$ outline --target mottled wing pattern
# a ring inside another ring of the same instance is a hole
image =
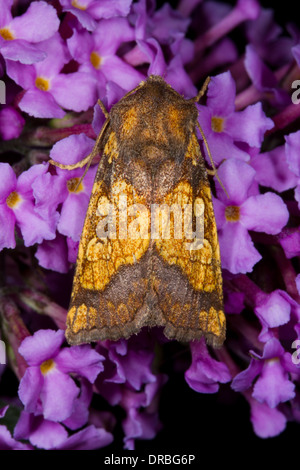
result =
[[[139,204],[145,206],[145,200],[135,190],[133,186],[122,178],[122,174],[126,174],[126,169],[122,168],[116,173],[113,163],[118,157],[117,143],[114,134],[109,132],[103,155],[96,176],[80,241],[70,306],[68,311],[66,336],[69,344],[77,344],[105,339],[116,339],[129,336],[141,327],[136,318],[136,312],[142,307],[148,286],[147,263],[143,258],[149,246],[149,235],[148,231],[140,235],[139,228],[136,223],[136,217],[131,221],[132,215],[125,213],[128,219],[129,236],[125,233],[123,239],[115,236],[119,231],[120,218],[116,217],[125,196],[127,205]],[[140,214],[141,225],[146,214]],[[110,234],[106,236],[109,228]]]
[[[186,341],[199,339],[204,335],[208,343],[216,347],[222,345],[225,338],[226,323],[223,308],[222,279],[218,239],[209,183],[206,174],[206,170],[202,159],[191,159],[192,156],[197,157],[198,151],[192,144],[188,149],[183,162],[181,178],[161,201],[170,205],[175,204],[181,204],[183,209],[185,204],[189,204],[193,209],[193,224],[195,229],[195,214],[202,206],[204,210],[204,234],[203,245],[197,249],[197,244],[185,235],[178,239],[174,238],[174,224],[171,219],[170,239],[163,238],[156,241],[156,253],[153,254],[154,288],[158,298],[158,314],[157,323],[165,326],[164,334],[168,337]],[[195,249],[188,249],[192,241]]]

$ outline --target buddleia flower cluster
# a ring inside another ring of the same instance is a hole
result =
[[[275,437],[286,429],[288,421],[299,421],[299,385],[300,283],[299,266],[300,244],[300,131],[296,128],[300,110],[297,88],[300,60],[299,30],[292,23],[284,29],[275,22],[273,9],[264,9],[257,0],[238,0],[235,6],[209,0],[180,0],[174,7],[168,2],[156,4],[155,0],[64,0],[42,1],[0,0],[0,257],[1,379],[0,405],[0,449],[98,449],[113,443],[117,429],[122,428],[123,448],[134,450],[136,440],[154,439],[164,426],[160,416],[160,397],[173,370],[180,370],[181,380],[200,395],[229,392],[242,394],[250,409],[243,419],[251,421],[254,433],[261,438]],[[176,345],[186,359],[170,358],[170,344],[159,328],[145,329],[127,340],[105,341],[90,345],[68,346],[64,334],[66,315],[80,236],[97,166],[92,164],[80,185],[77,185],[85,169],[65,170],[49,164],[50,159],[66,165],[74,164],[90,153],[105,119],[97,103],[99,97],[108,110],[123,96],[152,74],[161,76],[186,99],[195,96],[207,76],[211,77],[206,96],[198,106],[199,120],[218,171],[218,177],[211,178],[214,208],[218,230],[223,275],[227,336],[223,348],[213,350],[202,341]],[[169,369],[163,366],[167,360],[173,364]],[[178,433],[184,433],[178,422]]]

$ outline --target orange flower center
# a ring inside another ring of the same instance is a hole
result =
[[[101,64],[102,60],[98,53],[94,51],[93,51],[90,56],[90,61],[93,66],[95,69],[99,69]]]
[[[45,361],[40,365],[40,369],[43,375],[46,375],[55,365],[55,363],[53,359],[49,359]]]
[[[71,4],[72,4],[73,7],[81,10],[86,10],[86,6],[82,5],[81,5],[76,1],[78,0],[72,0]]]
[[[9,208],[14,208],[20,201],[21,203],[21,198],[17,192],[15,191],[14,191],[10,193],[6,200],[6,203]]]
[[[5,27],[0,29],[0,34],[3,39],[8,41],[11,40],[15,39],[14,35],[13,34],[10,30],[9,28]]]
[[[239,206],[235,206],[231,205],[233,206],[227,206],[225,210],[225,217],[228,222],[235,222],[239,221],[240,217],[240,210]]]
[[[78,193],[82,191],[83,189],[83,185],[80,181],[80,178],[76,177],[72,178],[67,181],[67,187],[69,191],[70,192],[74,193]],[[80,183],[79,185],[79,181]]]
[[[37,77],[35,81],[35,84],[37,88],[43,91],[48,91],[50,87],[50,83],[49,80],[42,77]]]
[[[218,117],[212,117],[211,120],[211,126],[213,131],[216,132],[220,133],[222,132],[224,128],[224,124],[225,122],[224,118]]]

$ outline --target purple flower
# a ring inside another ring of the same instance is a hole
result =
[[[161,429],[161,425],[156,408],[153,408],[153,401],[157,392],[164,381],[164,377],[162,376],[154,383],[148,383],[145,387],[144,391],[138,393],[128,389],[124,390],[121,403],[123,408],[126,410],[127,415],[123,423],[123,428],[125,433],[124,444],[124,449],[135,450],[135,439],[153,439],[157,433]]]
[[[300,255],[300,227],[295,227],[293,228],[284,229],[278,236],[278,240],[285,253],[285,257],[289,259]]]
[[[245,67],[250,78],[254,86],[260,93],[264,93],[264,96],[269,96],[270,102],[275,104],[281,107],[290,103],[290,97],[287,91],[281,89],[277,79],[275,75],[268,66],[264,63],[255,50],[253,46],[248,45],[246,49],[245,62]]]
[[[44,240],[38,247],[35,255],[39,262],[39,265],[45,268],[61,273],[67,273],[69,269],[69,262],[68,257],[67,242],[65,237],[59,234],[58,233],[54,240]]]
[[[208,88],[206,106],[199,105],[199,122],[206,136],[212,154],[216,162],[220,163],[223,159],[230,158],[240,159],[245,161],[249,160],[249,155],[236,144],[242,142],[254,147],[260,147],[265,132],[273,127],[272,120],[266,117],[262,109],[261,103],[249,106],[244,110],[239,112],[235,112],[235,83],[229,71],[212,78]]]
[[[48,118],[62,118],[65,114],[62,108],[71,109],[78,112],[85,110],[96,103],[96,85],[94,79],[87,73],[82,72],[66,73],[61,73],[62,68],[70,59],[66,46],[58,33],[57,33],[50,38],[40,43],[39,47],[46,53],[47,57],[40,62],[30,65],[25,65],[19,62],[15,62],[11,60],[6,60],[7,70],[7,74],[19,85],[25,90],[24,96],[20,99],[19,106],[21,110],[35,117]]]
[[[31,450],[34,448],[30,445],[19,442],[11,436],[11,434],[5,425],[0,425],[0,449],[3,450]],[[8,405],[1,409],[0,410],[0,418],[4,417],[9,406]]]
[[[288,373],[285,369],[286,363],[285,352],[279,341],[275,338],[272,338],[266,342],[262,357],[252,351],[253,358],[248,368],[235,376],[232,382],[232,388],[236,391],[240,391],[248,389],[256,377],[258,377],[253,387],[252,397],[261,403],[265,403],[271,408],[275,408],[279,403],[287,401],[295,397],[295,384],[289,380]]]
[[[121,44],[125,42],[134,40],[134,31],[125,18],[113,18],[105,20],[101,20],[92,34],[85,31],[80,31],[74,30],[71,38],[67,41],[70,52],[73,58],[80,64],[79,71],[93,77],[97,85],[99,97],[105,95],[105,86],[108,80],[112,81],[124,89],[128,91],[137,86],[144,76],[124,61],[117,55],[117,51]]]
[[[288,221],[288,210],[280,197],[273,193],[259,194],[254,180],[256,171],[246,163],[235,159],[226,160],[219,168],[218,175],[227,191],[229,199],[221,187],[217,184],[217,193],[218,199],[214,199],[214,207],[219,234],[219,240],[221,253],[222,267],[234,273],[251,271],[254,265],[260,260],[261,256],[254,246],[248,231],[250,230],[272,234],[279,233]]]
[[[48,39],[56,33],[59,27],[59,21],[55,9],[50,5],[43,1],[35,2],[31,2],[27,10],[23,15],[13,18],[10,11],[12,4],[12,0],[0,0],[0,51],[4,58],[9,60],[21,62],[23,64],[32,64],[44,60],[47,54],[40,46],[40,42]]]
[[[286,144],[285,143],[286,158],[288,166],[291,172],[296,176],[297,180],[297,185],[295,189],[295,198],[298,203],[300,209],[300,161],[299,157],[300,141],[300,131],[296,132],[285,136]]]
[[[259,340],[265,342],[272,338],[273,338],[272,329],[286,324],[289,322],[291,314],[291,304],[292,300],[285,292],[278,289],[265,296],[257,302],[255,309],[255,313],[259,319],[261,323],[262,327],[262,331],[258,337]]]
[[[268,152],[258,153],[251,157],[250,165],[256,170],[255,179],[261,185],[274,189],[275,191],[282,192],[295,187],[297,184],[297,179],[294,173],[289,168],[287,164],[285,148],[284,146],[278,146]]]
[[[231,375],[226,365],[222,362],[216,360],[211,357],[206,346],[204,339],[197,342],[191,342],[190,345],[192,356],[192,363],[188,370],[185,373],[185,379],[191,388],[202,393],[216,393],[219,388],[219,383],[225,383],[231,381]]]
[[[273,66],[280,66],[286,63],[292,59],[291,49],[293,45],[293,39],[282,34],[283,31],[281,26],[274,21],[274,11],[271,9],[266,9],[262,8],[258,17],[255,21],[248,21],[245,25],[246,36],[250,43],[260,57],[269,64]]]
[[[40,243],[45,239],[50,240],[55,238],[55,232],[57,220],[56,216],[46,219],[40,216],[36,210],[32,190],[32,182],[40,175],[44,175],[47,171],[48,165],[36,165],[24,172],[17,178],[12,168],[6,163],[0,163],[0,240],[0,249],[7,248],[14,248],[16,244],[14,233],[15,225],[20,229],[26,247],[36,243]]]
[[[96,382],[96,386],[100,394],[113,406],[118,404],[124,408],[126,412],[126,419],[122,422],[125,435],[124,440],[125,448],[133,450],[135,439],[150,439],[154,437],[161,426],[158,417],[156,397],[166,378],[163,374],[155,375],[151,371],[153,359],[153,345],[151,340],[144,330],[139,335],[135,337],[131,337],[128,341],[122,340],[115,342],[106,341],[98,344],[97,350],[106,357],[104,373],[99,376]]]
[[[287,420],[286,416],[276,408],[271,408],[267,405],[265,403],[261,403],[254,399],[250,399],[251,413],[250,418],[256,435],[262,438],[267,438],[276,436],[282,432],[285,428]]]
[[[78,374],[93,383],[99,374],[103,369],[102,361],[103,357],[86,345],[69,348],[60,349],[64,339],[64,332],[61,330],[56,331],[52,330],[39,330],[32,337],[28,337],[24,340],[19,349],[20,354],[24,357],[28,364],[28,368],[20,383],[19,392],[19,396],[24,405],[24,410],[30,413],[42,414],[46,420],[55,421],[64,421],[72,415],[80,389],[77,386],[69,374],[72,373]],[[31,387],[34,382],[35,387]]]
[[[60,0],[60,2],[63,7],[63,11],[67,11],[73,14],[78,20],[83,27],[92,32],[97,26],[97,20],[104,18],[106,19],[118,16],[127,16],[129,12],[132,0],[113,0],[115,1],[107,0]]]
[[[124,448],[133,450],[137,440],[154,438],[162,426],[158,414],[160,392],[167,379],[179,371],[189,387],[200,393],[241,393],[248,402],[254,432],[261,438],[275,436],[284,430],[288,420],[299,421],[299,355],[296,349],[300,335],[300,275],[296,273],[300,247],[300,132],[296,130],[300,114],[300,107],[290,103],[291,83],[298,77],[300,58],[299,32],[295,26],[284,29],[275,24],[273,10],[262,10],[257,0],[238,0],[233,8],[228,3],[193,0],[181,0],[175,9],[166,2],[157,10],[155,0],[61,0],[53,2],[0,0],[0,76],[6,87],[6,104],[0,110],[0,137],[5,141],[1,158],[12,163],[0,163],[0,248],[18,248],[1,252],[3,293],[0,299],[0,332],[13,356],[6,368],[11,368],[19,381],[19,398],[0,397],[6,405],[0,411],[2,419],[9,404],[16,403],[21,413],[13,431],[3,426],[10,418],[5,416],[0,429],[0,449],[97,449],[112,443],[114,425],[123,430]],[[208,76],[212,77],[208,91],[199,104],[199,119],[217,167],[220,180],[214,179],[212,189],[223,271],[224,308],[227,316],[227,338],[221,349],[212,350],[203,341],[190,343],[191,361],[186,361],[187,346],[165,338],[161,328],[144,329],[127,340],[98,342],[94,349],[89,345],[67,347],[63,342],[72,266],[76,262],[79,240],[99,158],[95,158],[82,182],[83,169],[63,170],[47,163],[49,157],[63,164],[74,164],[89,155],[105,120],[103,112],[96,102],[99,96],[108,110],[151,73],[160,75],[187,100],[197,95],[196,87]],[[10,391],[10,373],[5,374],[1,365],[1,385]],[[185,437],[179,421],[177,432]],[[59,331],[49,329],[54,323]],[[177,416],[174,407],[168,411]]]
[[[15,428],[14,435],[16,439],[24,440],[25,439],[38,448],[48,450],[60,449],[61,450],[88,450],[97,449],[110,444],[112,441],[112,435],[103,428],[97,428],[91,425],[69,436],[66,428],[59,423],[47,420],[40,416],[36,416],[31,413],[23,411]]]
[[[81,183],[80,179],[83,173],[84,169],[66,170],[56,169],[57,175],[47,174],[35,181],[33,187],[37,207],[41,214],[57,214],[57,206],[61,205],[60,213],[57,228],[61,234],[71,238],[75,241],[79,241],[83,226],[85,215],[88,205],[97,167],[91,167]],[[67,138],[61,140],[54,145],[50,155],[54,160],[64,164],[72,164],[88,155],[93,147],[94,141],[82,134],[80,135],[73,135]]]
[[[25,122],[24,118],[21,115],[16,109],[11,106],[8,106],[0,110],[0,137],[4,140],[8,140],[13,139],[19,137],[23,129]]]

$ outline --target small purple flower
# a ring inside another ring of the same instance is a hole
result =
[[[300,227],[291,227],[293,228],[288,228],[283,230],[278,236],[278,241],[283,249],[285,253],[285,256],[289,259],[300,255]]]
[[[286,324],[289,322],[291,314],[291,304],[292,300],[287,293],[278,289],[274,291],[269,294],[265,294],[263,298],[259,299],[256,305],[255,309],[255,313],[259,319],[261,323],[262,327],[262,331],[258,337],[259,340],[265,342],[272,338],[273,338],[272,329]]]
[[[202,393],[216,393],[219,388],[219,383],[225,383],[231,381],[231,375],[225,363],[216,360],[211,357],[206,346],[204,339],[200,340],[202,341],[191,342],[190,345],[192,356],[192,363],[189,368],[185,373],[185,379],[192,389]]]
[[[58,231],[63,235],[72,238],[75,242],[79,241],[83,226],[85,216],[88,205],[97,167],[95,166],[90,168],[82,181],[80,180],[84,170],[79,168],[71,171],[58,168],[56,169],[57,175],[46,174],[34,182],[33,189],[36,200],[36,205],[40,213],[45,214],[50,214],[57,213],[57,207],[61,204],[60,214],[57,226]],[[94,142],[83,134],[71,136],[61,140],[54,145],[49,156],[54,160],[64,164],[72,164],[88,155],[93,148]]]
[[[262,438],[267,438],[276,436],[282,432],[285,429],[287,420],[286,416],[280,411],[276,408],[270,408],[267,404],[259,402],[253,398],[250,398],[249,400],[251,408],[250,420],[251,420],[256,435]]]
[[[246,36],[250,43],[260,57],[269,64],[274,67],[282,66],[292,59],[291,49],[293,45],[293,39],[282,34],[284,29],[275,22],[274,15],[274,10],[261,8],[260,14],[256,20],[246,22],[245,27]]]
[[[270,103],[274,104],[280,107],[290,104],[290,97],[288,93],[280,87],[278,80],[275,75],[272,71],[262,60],[257,53],[252,45],[248,45],[246,48],[245,61],[244,61],[247,72],[255,88],[269,98]]]
[[[161,428],[161,424],[159,418],[156,407],[153,407],[153,401],[157,392],[164,381],[164,377],[162,375],[160,380],[158,380],[154,383],[148,383],[145,387],[144,391],[140,392],[135,392],[129,389],[124,390],[121,402],[122,407],[126,410],[127,415],[122,424],[125,433],[124,442],[124,448],[130,450],[135,450],[135,439],[153,439]]]
[[[19,137],[23,129],[25,123],[25,119],[22,116],[16,109],[11,106],[8,106],[0,110],[0,137],[4,140],[8,140],[13,139]]]
[[[298,203],[300,209],[300,161],[299,157],[300,141],[300,131],[296,132],[285,136],[286,144],[285,143],[286,158],[288,166],[291,172],[296,176],[297,180],[297,185],[295,189],[295,198]]]
[[[27,337],[22,343],[19,349],[20,354],[24,357],[29,366],[24,375],[20,383],[19,390],[19,396],[24,405],[25,411],[37,414],[43,414],[44,418],[55,422],[65,420],[71,416],[80,390],[72,379],[69,374],[72,373],[78,374],[93,383],[96,379],[98,375],[103,369],[102,361],[103,357],[87,345],[79,346],[68,348],[60,349],[64,339],[64,332],[61,330],[56,331],[52,330],[39,330],[31,337]],[[31,387],[34,382],[35,387]]]
[[[33,182],[37,177],[46,173],[48,165],[36,165],[24,172],[17,178],[12,168],[6,163],[0,163],[0,250],[4,248],[14,248],[16,244],[14,232],[15,224],[20,230],[26,247],[37,243],[41,243],[44,239],[51,240],[55,238],[55,233],[57,218],[54,216],[46,220],[38,214],[35,207],[32,186]]]
[[[69,55],[65,44],[59,34],[57,33],[50,38],[40,43],[39,47],[47,54],[46,58],[40,62],[30,65],[25,65],[19,62],[15,62],[11,60],[6,60],[7,70],[7,74],[19,85],[26,91],[18,104],[21,110],[35,117],[48,118],[62,118],[65,113],[62,108],[70,109],[78,112],[86,110],[96,102],[96,85],[94,79],[87,73],[82,72],[66,73],[61,73],[62,68],[71,59]]]
[[[39,265],[45,268],[61,273],[67,273],[69,269],[69,265],[67,245],[66,238],[60,234],[58,234],[54,240],[44,240],[38,247],[35,255],[39,262]]]
[[[62,5],[63,11],[67,11],[73,14],[77,18],[81,25],[89,31],[93,31],[97,26],[97,20],[121,16],[127,16],[129,12],[132,0],[114,0],[113,2],[110,0],[60,0],[60,4]]]
[[[69,436],[66,428],[59,423],[45,419],[41,416],[35,416],[34,414],[23,411],[16,425],[14,432],[14,437],[21,440],[25,439],[38,448],[48,450],[60,449],[61,450],[88,450],[97,449],[109,445],[112,441],[112,435],[103,428],[98,428],[92,425],[86,427]]]
[[[133,89],[145,77],[139,72],[120,58],[117,54],[117,50],[123,42],[131,41],[135,39],[133,29],[125,18],[112,18],[105,20],[101,20],[92,34],[85,31],[80,31],[74,30],[71,38],[67,41],[70,52],[73,58],[80,64],[79,71],[93,77],[97,85],[99,97],[105,96],[105,88],[107,81],[112,81],[127,91]]]
[[[58,31],[59,25],[59,20],[57,16],[56,11],[52,6],[43,1],[35,2],[30,2],[28,9],[23,15],[13,18],[10,11],[13,1],[11,0],[0,0],[0,51],[4,58],[13,61],[18,61],[24,64],[30,64],[44,60],[46,56],[46,52],[40,47],[40,42],[48,39]]]
[[[252,397],[261,403],[265,403],[271,408],[275,408],[280,403],[290,400],[295,397],[295,384],[290,381],[286,367],[285,351],[279,341],[273,337],[266,342],[262,357],[252,351],[253,358],[248,368],[235,376],[232,382],[232,388],[236,391],[242,391],[248,389],[256,377],[257,379],[253,387]]]
[[[256,170],[255,179],[260,185],[274,189],[275,191],[282,192],[295,187],[297,184],[297,179],[294,173],[289,169],[286,158],[285,146],[279,146],[267,152],[261,153],[257,152],[257,154],[252,156],[250,163],[252,167]]]
[[[246,163],[235,159],[226,160],[219,168],[218,175],[227,191],[229,199],[217,182],[217,193],[218,199],[214,199],[214,207],[219,234],[219,240],[221,253],[222,267],[234,273],[251,271],[254,266],[262,257],[255,248],[248,232],[250,230],[272,234],[278,234],[287,222],[289,217],[288,210],[280,197],[273,193],[259,194],[254,180],[256,171]]]
[[[235,83],[230,73],[226,72],[212,78],[208,88],[206,106],[199,105],[199,122],[207,139],[212,154],[216,162],[220,163],[223,159],[230,158],[245,160],[249,160],[249,155],[236,144],[242,142],[247,144],[252,147],[260,147],[264,136],[265,132],[273,127],[273,121],[266,117],[262,109],[261,103],[257,103],[239,112],[235,112]]]
[[[31,450],[34,448],[30,445],[21,443],[14,439],[9,431],[6,427],[5,425],[0,425],[0,449],[3,450]],[[4,417],[9,407],[8,405],[0,409],[0,419]]]

